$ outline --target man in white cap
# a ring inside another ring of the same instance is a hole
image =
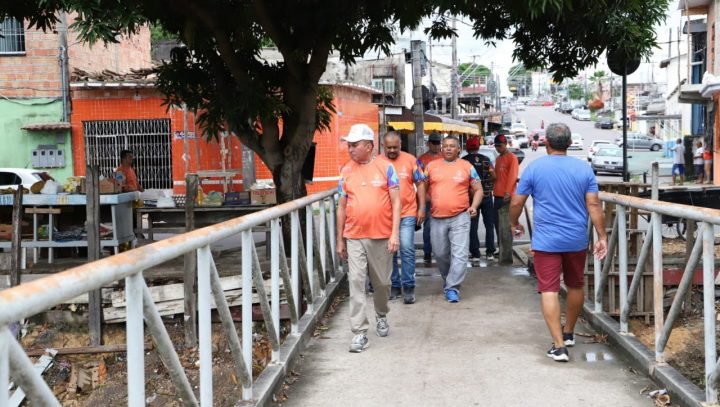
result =
[[[347,143],[350,159],[341,169],[338,190],[340,196],[337,214],[337,239],[336,250],[341,257],[348,260],[350,295],[350,317],[351,329],[354,334],[349,351],[357,353],[361,352],[369,346],[367,335],[369,324],[366,308],[365,285],[368,272],[374,289],[374,302],[376,317],[376,334],[383,338],[390,332],[387,320],[389,292],[393,253],[399,249],[399,232],[401,205],[398,177],[392,164],[380,156],[373,156],[374,140],[374,131],[366,124],[357,124],[352,126],[348,135],[341,139]]]

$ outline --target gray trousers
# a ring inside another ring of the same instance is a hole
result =
[[[393,255],[387,250],[388,239],[347,239],[346,243],[348,255],[348,274],[350,293],[350,319],[351,329],[354,334],[365,333],[369,327],[369,323],[367,315],[367,302],[365,292],[367,275],[369,274],[374,290],[373,296],[376,315],[385,316],[389,310],[388,304],[389,290],[391,282],[392,264]]]
[[[509,214],[509,202],[503,202],[497,211],[497,219],[499,251],[499,262],[502,264],[513,264],[513,236],[510,223]],[[496,208],[498,205],[497,201],[501,198],[496,198]]]
[[[444,290],[447,291],[451,289],[458,291],[465,277],[469,252],[470,215],[465,211],[453,217],[447,218],[432,218],[432,224],[430,229],[433,252],[436,258],[439,270],[444,280]]]

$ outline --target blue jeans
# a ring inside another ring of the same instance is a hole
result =
[[[392,287],[396,288],[405,287],[415,287],[415,246],[414,237],[415,233],[416,217],[403,217],[401,219],[399,232],[400,244],[399,252],[401,260],[401,265],[402,277],[397,265],[398,252],[393,255],[393,268],[391,277]]]
[[[430,216],[431,205],[430,201],[426,201],[426,216],[423,225],[423,250],[425,258],[430,258],[432,254],[432,248],[430,234],[430,222],[431,214]]]
[[[480,214],[482,217],[485,230],[485,242],[486,254],[492,254],[495,250],[495,241],[494,237],[495,233],[496,216],[493,204],[493,196],[487,196],[482,199],[480,206]],[[470,233],[470,255],[473,257],[480,257],[480,243],[478,234],[479,218],[481,216],[476,216],[475,218],[471,218]]]

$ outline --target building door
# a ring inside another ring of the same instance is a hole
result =
[[[172,189],[173,185],[172,172],[172,151],[171,147],[172,139],[169,119],[150,119],[148,120],[88,121],[83,122],[86,164],[98,166],[102,175],[110,177],[119,165],[121,150],[130,150],[135,158],[135,169],[140,184],[146,189]]]

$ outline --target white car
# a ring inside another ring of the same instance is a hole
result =
[[[509,130],[510,134],[518,136],[519,135],[527,136],[528,130],[526,124],[519,122],[514,122]]]
[[[522,134],[517,134],[519,135],[515,135],[515,140],[517,143],[516,147],[521,148],[528,148],[529,146],[529,138],[526,136]]]
[[[582,121],[590,121],[591,119],[591,115],[589,110],[583,109],[582,110],[578,110],[576,114],[576,119]]]
[[[15,189],[18,184],[22,184],[23,187],[29,189],[36,182],[41,180],[40,175],[41,172],[33,169],[17,168],[0,168],[0,189],[12,188]]]
[[[516,138],[512,135],[508,135],[510,134],[504,136],[507,138],[507,145],[510,147],[518,147],[518,144]]]
[[[518,103],[516,107],[516,111],[525,111],[526,109],[525,104],[521,103]]]
[[[582,150],[584,147],[583,137],[580,134],[576,133],[572,133],[571,137],[572,141],[571,145],[568,149],[577,149]]]
[[[611,148],[618,146],[612,142],[608,140],[593,140],[588,150],[587,159],[591,162],[594,155],[599,149],[607,147]]]

